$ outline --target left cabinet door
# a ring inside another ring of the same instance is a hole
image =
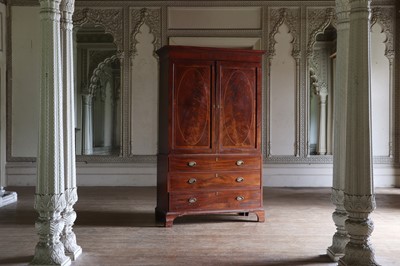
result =
[[[172,114],[172,149],[173,153],[211,153],[215,152],[215,137],[213,131],[215,126],[213,108],[215,104],[215,67],[213,61],[175,60],[171,62],[172,64],[172,84],[170,84],[172,88],[173,103]]]

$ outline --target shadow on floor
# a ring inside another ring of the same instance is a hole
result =
[[[248,262],[232,263],[228,265],[245,266],[297,266],[318,265],[337,265],[337,263],[332,262],[332,260],[326,255],[320,255],[318,256],[306,258],[298,258],[282,259],[278,261],[256,261]]]
[[[31,260],[32,262],[33,256],[21,256],[23,257],[7,258],[0,258],[0,265],[18,264],[22,264],[27,265]]]
[[[156,227],[157,225],[154,212],[139,212],[137,211],[127,212],[97,211],[77,211],[77,219],[74,225],[85,226],[94,226],[127,227]]]

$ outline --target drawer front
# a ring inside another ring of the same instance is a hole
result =
[[[212,170],[213,172],[224,171],[235,171],[256,169],[260,169],[261,165],[261,157],[249,156],[225,156],[169,156],[169,171],[208,171]]]
[[[214,173],[199,172],[185,173],[173,173],[169,174],[169,190],[172,191],[181,190],[204,189],[220,189],[222,186],[224,189],[259,188],[261,184],[260,171],[252,171],[242,172],[238,171],[232,173],[228,172]]]
[[[170,193],[170,211],[196,211],[219,210],[237,210],[259,208],[262,206],[261,201],[261,194],[260,190],[253,190],[243,191],[238,190],[234,191],[208,192],[179,193],[178,192]]]

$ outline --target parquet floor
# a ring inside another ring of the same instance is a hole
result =
[[[267,266],[334,265],[325,254],[335,230],[331,215],[334,208],[330,201],[330,188],[265,188],[264,193],[264,205],[266,212],[266,223],[256,223],[256,216],[243,217],[230,215],[197,216],[177,218],[172,228],[165,228],[155,222],[154,211],[156,199],[156,190],[152,187],[141,188],[135,187],[79,187],[79,201],[75,206],[78,216],[74,229],[79,243],[83,249],[83,253],[72,265],[88,266],[151,265],[202,265]],[[34,225],[37,214],[33,208],[33,188],[25,187],[7,187],[7,191],[17,191],[19,199],[17,203],[0,208],[0,265],[27,265],[33,257],[34,248],[38,240]],[[378,262],[384,266],[400,265],[400,189],[377,189],[377,208],[372,216],[375,223],[375,229],[371,239],[375,249]]]

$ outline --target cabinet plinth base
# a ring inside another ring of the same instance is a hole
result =
[[[174,220],[178,217],[189,215],[195,215],[216,214],[236,214],[240,216],[249,216],[250,213],[254,213],[257,217],[257,222],[265,222],[265,212],[262,208],[262,210],[244,210],[234,211],[236,210],[230,211],[201,211],[179,212],[168,212],[160,211],[156,209],[156,220],[163,223],[164,227],[172,227],[173,225]]]

